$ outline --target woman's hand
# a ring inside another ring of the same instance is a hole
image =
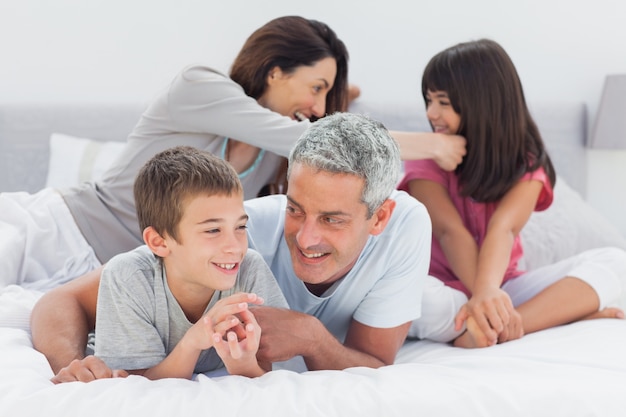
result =
[[[447,171],[453,171],[461,163],[463,158],[466,154],[466,140],[463,136],[434,133],[436,139],[433,143],[433,160],[443,169]]]

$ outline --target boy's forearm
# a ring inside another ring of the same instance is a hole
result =
[[[185,343],[184,337],[174,348],[166,358],[158,364],[144,371],[143,376],[153,380],[165,378],[177,378],[192,379],[194,370],[201,351],[199,349],[189,348]]]
[[[261,376],[266,373],[266,369],[265,371],[256,360],[257,359],[253,358],[244,364],[239,360],[234,360],[232,364],[227,364],[226,368],[229,374],[234,375],[239,375],[248,377],[252,378]]]

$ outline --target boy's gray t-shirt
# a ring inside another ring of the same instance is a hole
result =
[[[168,287],[165,272],[160,262],[146,246],[142,246],[132,251],[122,254],[111,259],[102,272],[97,305],[95,347],[95,355],[101,358],[110,368],[130,370],[149,368],[159,363],[170,353],[186,332],[193,324],[187,318]],[[289,308],[271,272],[261,256],[253,250],[248,251],[241,264],[236,283],[232,289],[225,291],[216,291],[207,307],[206,312],[219,300],[237,292],[252,292],[264,298],[264,305],[285,308]],[[216,351],[212,348],[202,351],[194,372],[200,373],[214,370],[224,366]]]

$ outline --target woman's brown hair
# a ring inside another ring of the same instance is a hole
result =
[[[262,96],[267,87],[266,80],[270,70],[277,66],[285,73],[293,72],[297,67],[305,65],[310,66],[322,59],[329,57],[336,59],[337,71],[333,86],[326,98],[326,114],[347,110],[348,70],[348,53],[344,44],[336,35],[334,31],[324,23],[297,16],[284,16],[270,21],[254,32],[246,41],[231,67],[230,76],[233,80],[243,87],[246,94],[256,99]]]

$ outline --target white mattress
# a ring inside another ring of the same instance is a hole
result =
[[[408,341],[397,356],[397,364],[378,369],[353,368],[342,371],[318,371],[299,374],[288,371],[275,371],[255,379],[236,376],[209,377],[199,374],[195,381],[172,379],[153,381],[137,376],[84,383],[79,382],[54,385],[48,380],[53,375],[44,356],[33,349],[28,328],[28,313],[38,294],[21,288],[11,287],[0,292],[0,416],[91,416],[148,415],[152,417],[209,415],[230,416],[254,415],[259,416],[467,416],[626,416],[626,321],[606,319],[576,323],[528,335],[519,340],[485,349],[467,350],[433,342]]]

